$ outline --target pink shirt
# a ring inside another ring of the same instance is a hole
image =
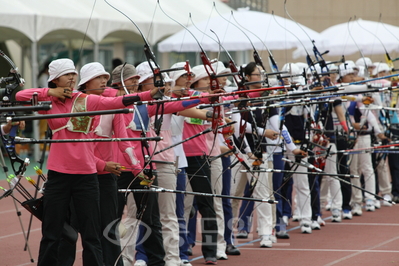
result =
[[[108,174],[109,172],[104,171],[106,163],[110,161],[114,161],[114,158],[120,155],[124,157],[125,161],[131,164],[125,165],[132,169],[133,175],[137,175],[140,171],[141,167],[139,163],[138,165],[136,152],[133,145],[130,141],[117,141],[115,146],[119,147],[119,153],[113,156],[113,142],[95,142],[94,154],[97,160],[97,168],[98,174]],[[112,115],[112,127],[114,135],[109,137],[120,138],[128,138],[128,137],[124,123],[123,114]],[[94,128],[97,128],[101,120],[99,120],[105,116],[100,116],[102,117],[94,122]],[[133,158],[128,155],[127,151],[131,147]],[[94,138],[108,138],[106,137],[99,136],[94,133]],[[118,161],[118,159],[115,160]]]
[[[47,163],[47,169],[55,171],[70,174],[90,174],[97,173],[96,162],[94,155],[94,142],[80,142],[78,143],[53,143],[50,148],[50,151]],[[73,92],[71,99],[65,99],[65,103],[54,97],[48,95],[49,88],[40,88],[36,89],[28,89],[20,91],[16,94],[16,100],[21,101],[27,101],[31,99],[33,93],[37,92],[39,101],[52,101],[52,109],[47,111],[38,111],[42,114],[53,114],[70,113],[75,99],[80,93]],[[87,111],[91,111],[113,109],[125,108],[122,102],[122,97],[110,98],[94,95],[87,95]],[[66,129],[62,129],[53,134],[53,139],[78,139],[93,138],[92,132],[87,134],[78,132],[72,132]],[[52,130],[57,129],[66,125],[69,119],[69,117],[64,118],[48,119],[49,126]],[[150,93],[146,94],[141,94],[142,100],[151,99]]]
[[[200,98],[202,99],[188,100],[182,101],[168,102],[164,103],[164,108],[165,122],[170,118],[166,115],[169,114],[176,113],[183,110],[190,108],[202,103],[209,103],[209,98]],[[159,142],[156,147],[154,141],[149,141],[149,146],[150,154],[152,154],[155,146],[156,151],[160,150],[171,145],[172,145],[171,134],[170,129],[164,129],[165,130],[161,130],[161,135],[164,139]],[[174,153],[172,148],[153,157],[154,160],[169,161],[174,161]],[[136,141],[132,143],[135,148],[137,157],[140,162],[140,164],[144,169],[144,156],[142,152],[141,142]],[[134,113],[123,114],[125,127],[127,128],[133,119]],[[147,105],[148,114],[149,118],[155,116],[157,107],[156,105]],[[141,131],[127,129],[127,133],[129,137],[133,137],[137,138],[141,137]],[[113,158],[122,165],[127,165],[127,161],[119,155],[119,158]],[[147,132],[146,136],[150,137],[156,135],[150,124],[149,128],[151,129]],[[118,152],[117,149],[114,144],[114,152],[115,156]],[[111,91],[107,91],[107,95],[111,95],[115,94]],[[152,166],[155,168],[155,165]]]
[[[157,142],[157,144],[152,145],[153,149],[153,152],[159,151],[166,148],[171,146],[173,144],[172,140],[172,136],[171,127],[170,129],[172,114],[164,114],[163,119],[163,121],[160,132],[160,137],[164,138],[162,140]],[[153,156],[153,159],[158,161],[173,162],[175,159],[175,155],[174,150],[175,149],[171,148]],[[150,131],[148,132],[148,136],[152,136],[155,137],[156,135],[153,125],[154,119],[156,117],[152,117],[151,122]]]
[[[208,153],[208,146],[206,140],[206,136],[202,134],[203,135],[201,135],[183,143],[183,148],[185,153],[187,157],[198,156],[207,155]],[[200,125],[187,123],[185,120],[184,124],[183,133],[183,139],[186,139],[195,135],[209,127],[209,125]]]

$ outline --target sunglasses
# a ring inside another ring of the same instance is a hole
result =
[[[193,78],[195,77],[195,74],[193,73],[187,74],[189,73],[186,73],[182,75],[179,77],[187,78],[189,76]]]

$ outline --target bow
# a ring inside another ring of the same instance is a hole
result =
[[[200,49],[200,58],[208,75],[210,79],[210,87],[211,91],[220,92],[220,88],[216,73],[212,66],[212,62],[207,55],[200,43],[192,32],[188,30],[188,28],[167,14],[162,8],[160,4],[159,0],[157,0],[160,10],[169,18],[178,24],[186,30],[194,38],[198,45]],[[218,105],[214,107],[212,121],[212,128],[213,132],[216,136],[218,132],[218,126],[221,120],[221,107]],[[219,97],[213,97],[210,99],[211,103],[219,102],[220,101]]]
[[[25,251],[27,248],[31,262],[34,262],[28,243],[28,238],[25,232],[16,202],[18,202],[24,206],[13,194],[14,189],[21,193],[27,201],[32,198],[32,197],[21,184],[20,182],[26,170],[26,168],[29,164],[29,159],[27,158],[24,160],[17,155],[15,148],[15,139],[18,127],[18,125],[13,125],[8,135],[6,136],[1,133],[2,142],[9,157],[15,176],[13,175],[8,176],[8,171],[2,154],[0,154],[5,173],[8,179],[9,177],[10,190],[6,190],[4,194],[0,198],[0,199],[9,195],[13,198],[16,211],[18,216],[25,241]],[[1,89],[1,105],[2,107],[11,105],[11,96],[18,87],[24,85],[25,81],[18,72],[18,69],[14,63],[4,52],[0,50],[0,56],[6,60],[11,67],[8,77],[0,78],[0,84],[4,83],[6,87]]]
[[[134,111],[138,118],[141,126],[141,146],[142,152],[144,156],[146,164],[143,170],[148,178],[147,180],[143,175],[140,176],[144,179],[139,183],[142,185],[147,185],[151,183],[151,179],[153,176],[153,166],[150,159],[151,158],[149,148],[149,144],[147,139],[146,138],[146,128],[144,124],[142,116],[137,106],[135,104],[134,107]],[[125,85],[124,80],[123,73],[126,63],[122,66],[121,73],[121,77],[120,77],[123,89],[127,95],[130,94],[128,90]],[[151,69],[153,69],[153,67],[150,61],[149,62],[150,67],[151,65]],[[148,165],[149,166],[148,171],[146,167],[146,166]],[[156,135],[159,136],[159,130]],[[155,78],[155,74],[154,72],[154,76]],[[159,106],[158,103],[157,106]],[[154,84],[155,86],[155,81]]]
[[[252,130],[252,137],[254,141],[254,149],[253,153],[257,159],[252,165],[254,170],[259,168],[263,161],[263,157],[262,153],[261,144],[263,137],[258,135],[256,121],[258,121],[255,115],[251,112],[242,114],[240,124],[240,132],[239,134],[241,142],[244,143],[243,140],[245,130],[248,120],[250,121]],[[215,4],[214,3],[214,8],[221,18],[222,17],[226,21],[238,29],[244,34],[251,44],[253,48],[253,57],[256,64],[262,67],[263,71],[266,72],[262,59],[259,54],[250,38],[248,36],[242,29],[225,18],[217,11]],[[240,86],[240,89],[244,90],[249,88],[245,88],[243,82],[245,80],[244,77],[243,70],[241,70],[241,82],[236,84]],[[261,127],[265,129],[266,125],[267,115],[262,115],[262,122]],[[252,190],[256,184],[256,178],[252,178],[251,184]],[[268,76],[269,75],[265,74],[265,82],[268,88],[269,87]],[[241,104],[240,106],[242,109],[243,107]],[[233,17],[233,12],[231,14]]]
[[[159,89],[158,93],[153,96],[153,98],[158,100],[163,97],[163,88],[165,84],[163,79],[162,72],[170,71],[168,70],[162,71],[156,61],[155,56],[148,41],[139,27],[132,19],[120,10],[113,6],[106,0],[104,0],[108,5],[120,13],[128,19],[136,28],[139,32],[144,42],[144,51],[148,64],[150,68],[153,73],[153,78],[154,86]],[[140,183],[143,185],[147,185],[152,181],[150,181],[153,176],[153,167],[151,161],[152,156],[150,156],[149,146],[148,142],[144,139],[146,134],[144,125],[143,120],[137,106],[134,106],[136,115],[138,116],[142,129],[141,135],[143,139],[141,147],[143,154],[146,154],[146,163],[149,167],[149,169],[144,168],[144,171],[149,180],[144,180]],[[157,104],[155,119],[155,132],[159,137],[160,130],[162,123],[164,106],[162,102]],[[128,93],[125,85],[123,79],[123,69],[122,67],[121,76],[121,80],[124,90]],[[161,115],[158,114],[161,109]]]
[[[229,59],[228,65],[231,71],[231,75],[232,75],[238,87],[238,91],[245,91],[247,88],[243,85],[244,77],[243,79],[242,68],[240,72],[234,60],[228,51],[221,43],[218,37],[215,32],[211,30],[217,38],[217,40],[213,39],[213,38],[196,27],[194,23],[192,24],[201,32],[218,43],[220,47],[224,50]],[[230,136],[233,133],[228,125],[227,127],[223,127],[222,131],[218,132],[222,134],[225,143],[229,149],[228,153],[232,152],[237,159],[237,161],[243,165],[246,170],[250,171],[250,168],[246,162],[240,155],[241,153],[239,148],[238,150]],[[240,135],[241,137],[241,132],[245,132],[243,126],[244,125],[240,125]],[[223,156],[226,154],[222,154],[219,156]],[[190,18],[192,18],[191,15],[190,13]],[[242,101],[240,104],[241,105]]]
[[[1,105],[2,107],[11,105],[11,97],[14,92],[19,86],[23,86],[25,82],[19,73],[18,69],[14,63],[4,52],[0,50],[0,56],[4,58],[8,62],[11,67],[8,77],[0,79],[0,83],[5,83],[6,87],[3,89],[1,89],[1,94],[2,98]],[[15,137],[17,132],[18,126],[14,125],[11,130],[7,137],[2,134],[2,141],[8,155],[10,159],[12,167],[16,176],[24,174],[27,165],[25,161],[16,154],[15,147]]]

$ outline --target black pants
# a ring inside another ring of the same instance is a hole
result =
[[[390,153],[388,156],[389,164],[392,180],[392,195],[398,197],[399,195],[399,154],[395,153]]]
[[[98,180],[96,174],[76,175],[61,173],[49,170],[48,175],[43,202],[42,238],[40,244],[38,264],[40,266],[57,265],[58,255],[58,248],[67,214],[72,199],[73,201],[78,225],[81,235],[83,250],[83,265],[88,266],[102,266],[102,254],[100,236],[101,236],[100,217]]]
[[[101,221],[101,225],[102,233],[101,242],[103,254],[103,258],[104,266],[114,266],[117,259],[121,252],[121,249],[119,239],[119,234],[117,226],[119,221],[118,210],[118,203],[117,180],[116,176],[110,173],[111,174],[98,175],[99,186],[100,190],[100,201]],[[123,266],[122,259],[119,259],[116,266]]]
[[[116,176],[110,173],[108,174],[98,175],[98,179],[100,194],[100,205],[101,227],[101,242],[103,257],[103,266],[114,266],[117,259],[121,252],[117,227],[119,221],[118,212],[118,197]],[[58,253],[58,262],[57,266],[73,266],[76,255],[76,243],[72,244],[62,239],[59,246]],[[79,226],[73,201],[70,203],[70,213],[67,219],[70,225],[79,231]],[[123,260],[119,259],[116,265],[119,266],[123,266]]]
[[[350,201],[351,201],[352,187],[351,185],[344,182],[340,181],[342,195],[343,199],[342,208],[344,210],[351,210]],[[348,155],[345,155],[341,153],[337,154],[337,170],[338,174],[348,174],[350,173],[348,163]],[[349,148],[346,138],[342,137],[338,137],[336,141],[337,150],[345,150]],[[342,179],[350,183],[351,179],[348,177],[339,177]]]
[[[148,266],[161,266],[165,264],[164,260],[165,252],[163,246],[163,240],[161,231],[162,227],[160,220],[158,197],[157,193],[147,192],[149,193],[133,193],[137,208],[137,218],[146,225],[147,230],[151,230],[147,237],[143,242],[144,249],[148,258]],[[118,179],[118,188],[123,189],[129,188],[130,189],[144,189],[145,187],[140,184],[140,179],[136,177],[136,180],[131,172],[123,172]],[[118,217],[121,219],[126,202],[125,193],[118,193]],[[158,181],[154,180],[154,185],[156,185]]]
[[[195,196],[198,208],[199,211],[202,217],[202,251],[204,258],[212,257],[216,259],[217,245],[217,231],[218,229],[216,219],[216,214],[214,208],[213,198],[204,196]],[[210,181],[211,175],[209,165],[206,159],[201,156],[194,156],[192,157],[187,157],[188,165],[186,171],[193,191],[213,194]]]

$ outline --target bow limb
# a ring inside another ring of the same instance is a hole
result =
[[[302,42],[294,33],[283,26],[278,22],[274,15],[274,11],[272,11],[272,15],[276,23],[277,24],[286,31],[292,35],[296,38],[303,48],[306,54],[306,61],[311,72],[314,77],[316,78],[317,82],[315,85],[316,86],[323,83],[320,76],[316,68],[316,62],[314,62],[303,43]],[[285,4],[286,6],[286,1],[285,1],[284,5],[285,11],[286,9]],[[293,21],[298,24],[294,19]]]
[[[266,73],[266,69],[264,65],[261,57],[255,47],[252,41],[246,33],[239,27],[233,23],[229,21],[229,20],[222,16],[216,8],[215,3],[214,4],[215,11],[219,14],[219,16],[242,32],[244,35],[249,41],[253,49],[253,57],[256,64],[262,67],[263,71]],[[268,88],[269,86],[269,84],[267,75],[265,75],[265,82],[267,86]],[[233,11],[231,11],[231,15],[233,18]]]
[[[198,45],[200,49],[200,58],[208,76],[209,76],[210,80],[210,87],[211,91],[220,92],[220,88],[216,73],[213,68],[211,60],[210,60],[205,51],[198,40],[192,32],[185,26],[167,14],[163,9],[160,4],[159,0],[158,0],[158,4],[161,11],[169,18],[173,21],[180,25],[182,27],[194,38]],[[217,129],[221,119],[221,108],[220,106],[216,106],[215,108],[214,106],[214,111],[212,121],[212,128],[215,135],[217,134]],[[215,98],[211,98],[211,103],[219,102],[220,101],[219,97],[213,97]]]
[[[150,154],[149,148],[149,144],[148,140],[145,139],[146,135],[145,127],[142,115],[139,110],[136,104],[133,107],[135,111],[135,115],[137,115],[141,126],[142,131],[141,132],[141,147],[146,163],[144,167],[144,173],[145,171],[146,176],[140,175],[139,176],[144,179],[139,183],[142,185],[148,186],[151,182],[152,184],[153,170],[153,166],[151,160],[152,156]],[[130,94],[125,85],[123,75],[124,68],[126,64],[125,62],[121,70],[121,82],[125,92],[127,95]],[[156,135],[159,136],[159,130]],[[151,66],[151,62],[149,62],[150,67]],[[148,170],[145,170],[149,166]],[[159,106],[159,104],[156,105]]]
[[[10,159],[13,170],[16,175],[23,175],[29,162],[26,162],[16,154],[15,145],[15,139],[18,129],[18,125],[13,125],[8,135],[4,135],[2,134],[1,138],[6,151]],[[0,50],[0,56],[4,58],[8,63],[12,67],[9,73],[9,77],[5,78],[1,78],[1,82],[6,84],[4,95],[1,104],[3,106],[9,106],[11,103],[11,96],[19,86],[23,86],[25,82],[24,80],[18,72],[18,68],[14,63],[4,52]]]
[[[350,28],[350,22],[352,19],[352,17],[351,16],[347,24],[348,30],[349,35],[355,44],[355,45],[359,52],[364,63],[365,67],[364,71],[364,75],[365,79],[369,79],[370,77],[366,60],[365,61],[365,57],[362,51],[359,47],[357,43],[352,35]]]
[[[128,16],[120,10],[113,6],[105,0],[104,0],[107,4],[117,11],[123,15],[136,27],[140,34],[145,44],[144,47],[144,51],[148,64],[151,69],[153,73],[153,77],[154,87],[158,88],[158,92],[152,97],[155,99],[162,99],[164,95],[163,91],[165,84],[164,79],[162,73],[163,72],[157,62],[154,54],[149,43],[138,25]],[[163,103],[157,103],[155,118],[155,133],[159,136],[161,126],[163,117],[163,112],[164,108]],[[148,143],[142,143],[142,149],[146,149],[148,162],[150,169],[148,173],[152,176],[152,164],[150,159],[153,157],[149,155],[149,147]],[[139,117],[140,122],[141,124],[143,120],[137,107],[135,105],[136,113]],[[144,127],[142,127],[142,135],[145,135]],[[159,114],[160,110],[162,112]],[[124,88],[126,90],[125,85]]]
[[[385,58],[386,62],[390,69],[391,74],[394,74],[396,70],[392,60],[384,44],[381,40],[376,34],[365,28],[360,24],[358,20],[357,21],[359,27],[371,34],[379,41],[385,52]],[[398,77],[396,76],[391,78],[391,81],[395,81],[396,82],[398,81]]]
[[[26,168],[29,164],[29,159],[27,158],[24,160],[17,155],[15,148],[15,138],[17,133],[18,125],[13,125],[11,130],[7,136],[3,135],[2,129],[1,132],[1,137],[3,145],[10,159],[11,165],[16,177],[12,178],[14,182],[12,185],[10,182],[10,188],[0,199],[4,196],[10,195],[13,199],[14,204],[20,224],[25,241],[25,247],[28,251],[30,258],[31,262],[34,262],[30,249],[28,242],[28,238],[25,231],[17,205],[17,202],[22,203],[16,199],[13,194],[14,189],[17,189],[23,196],[24,194],[20,191],[26,191],[20,183],[21,179],[26,171]],[[25,82],[24,80],[18,72],[18,69],[14,63],[4,52],[0,50],[0,56],[6,60],[11,67],[8,78],[0,78],[0,83],[5,83],[6,85],[4,95],[1,104],[2,106],[6,106],[10,105],[11,101],[11,95],[19,86],[23,86]],[[4,158],[0,153],[1,161],[7,179],[8,177],[8,170],[6,166]],[[28,192],[24,197],[27,201],[32,197]]]

